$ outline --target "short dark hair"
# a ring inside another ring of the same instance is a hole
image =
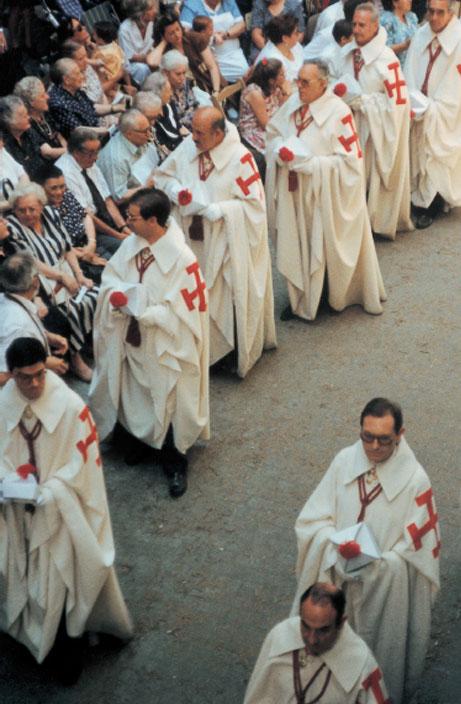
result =
[[[310,586],[302,595],[300,599],[300,611],[303,604],[309,597],[314,604],[323,604],[329,603],[333,607],[337,614],[335,624],[337,627],[341,624],[344,614],[346,602],[345,595],[342,589],[336,587],[327,583],[319,582]]]
[[[164,192],[157,188],[154,187],[150,188],[143,188],[139,190],[130,198],[129,203],[138,206],[141,217],[146,220],[152,217],[156,217],[158,223],[161,227],[165,227],[169,217],[171,209],[169,198]]]
[[[115,23],[107,21],[99,21],[94,24],[94,28],[93,30],[101,39],[107,43],[110,43],[117,39],[118,31],[118,27]]]
[[[269,81],[277,78],[279,73],[282,68],[282,63],[279,59],[273,58],[265,59],[256,64],[252,75],[248,83],[254,83],[262,89],[264,95],[269,96],[270,94],[270,88]]]
[[[86,141],[100,141],[99,135],[95,131],[90,128],[81,126],[83,127],[76,127],[71,133],[68,138],[67,143],[67,151],[71,154],[76,151],[81,149]]]
[[[154,27],[154,43],[156,47],[161,42],[164,37],[165,29],[169,26],[173,25],[177,22],[180,23],[180,16],[174,11],[167,11],[159,17],[156,20]]]
[[[352,22],[353,17],[355,10],[358,5],[363,4],[363,0],[347,0],[344,4],[344,13],[346,21]]]
[[[393,416],[394,422],[394,430],[397,434],[401,429],[403,425],[403,416],[401,406],[397,403],[382,397],[376,397],[367,403],[362,412],[360,418],[360,424],[362,427],[365,416],[371,416],[381,418],[389,414]]]
[[[59,167],[52,163],[46,163],[37,168],[34,172],[34,180],[38,183],[43,186],[45,182],[49,179],[54,179],[59,178],[64,175],[62,171]]]
[[[76,52],[80,49],[85,47],[80,43],[70,38],[65,40],[62,44],[60,48],[60,56],[64,58],[73,58]]]
[[[290,36],[298,26],[298,19],[296,16],[289,13],[284,13],[272,18],[264,27],[264,33],[271,42],[276,45],[281,43],[283,39],[283,36]]]
[[[211,124],[211,131],[215,133],[218,129],[221,130],[225,135],[226,131],[226,121],[224,116],[220,116],[220,117],[215,119]]]
[[[14,340],[9,346],[6,351],[6,359],[8,370],[11,374],[16,368],[21,368],[34,365],[40,362],[45,363],[47,358],[46,350],[41,342],[35,338],[19,337]]]
[[[352,28],[352,23],[346,20],[342,19],[335,22],[332,31],[333,36],[334,40],[338,43],[342,38],[346,38],[350,37],[353,31]],[[382,4],[384,5],[384,0]]]

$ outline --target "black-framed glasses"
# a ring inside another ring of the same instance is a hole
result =
[[[374,435],[370,433],[366,432],[361,432],[360,437],[365,444],[372,444],[376,440],[380,446],[387,446],[391,445],[395,438],[393,436],[385,435]]]

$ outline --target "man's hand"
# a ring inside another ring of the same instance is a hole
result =
[[[65,360],[60,357],[52,356],[48,356],[46,362],[46,368],[51,370],[57,374],[63,376],[68,370],[68,364]]]
[[[223,217],[222,207],[217,203],[213,203],[205,208],[198,213],[212,222],[214,222]]]
[[[47,314],[48,312],[48,308],[45,304],[40,296],[36,296],[33,301],[34,304],[37,310],[37,314],[40,319],[44,318]]]
[[[93,288],[94,284],[93,280],[90,279],[84,276],[81,272],[77,277],[77,281],[80,287],[81,286],[86,286],[89,291]]]
[[[68,350],[68,343],[65,337],[55,333],[47,332],[47,339],[50,346],[59,356],[63,356]]]
[[[76,279],[71,275],[65,272],[61,272],[61,281],[57,283],[60,284],[67,289],[72,296],[76,295],[79,291],[80,287]]]

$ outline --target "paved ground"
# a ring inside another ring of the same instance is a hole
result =
[[[179,704],[239,704],[263,637],[270,627],[287,615],[294,592],[295,539],[292,528],[297,514],[336,452],[357,438],[360,409],[372,396],[387,395],[402,401],[408,440],[433,481],[443,534],[442,593],[435,607],[433,640],[422,685],[421,704],[460,704],[461,696],[459,668],[461,627],[460,555],[458,543],[460,528],[459,434],[460,395],[458,377],[461,343],[460,316],[460,212],[448,215],[429,230],[400,235],[396,242],[378,241],[377,247],[388,296],[383,316],[371,317],[356,306],[339,315],[323,309],[314,323],[278,322],[279,349],[266,354],[243,382],[226,375],[214,376],[211,383],[212,441],[192,451],[188,494],[176,501],[168,499],[166,483],[158,469],[147,464],[130,469],[105,449],[104,463],[117,547],[118,574],[135,623],[135,639],[121,651],[93,648],[86,653],[84,673],[76,686],[64,691],[8,638],[0,638],[0,702],[62,704]],[[288,303],[282,280],[276,279],[276,316]]]

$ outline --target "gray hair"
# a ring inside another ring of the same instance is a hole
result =
[[[303,65],[313,64],[317,66],[320,78],[328,81],[330,76],[328,64],[323,59],[317,58],[307,59],[303,61]]]
[[[142,86],[142,91],[151,91],[158,95],[162,93],[163,89],[169,79],[161,72],[157,72],[151,73],[145,81]]]
[[[355,7],[354,14],[358,11],[366,11],[370,12],[372,22],[379,22],[379,12],[376,6],[371,2],[366,2],[360,4]]]
[[[151,5],[153,0],[123,0],[122,5],[128,18],[134,21],[140,20]]]
[[[51,81],[57,85],[62,85],[62,78],[69,76],[76,67],[78,68],[78,64],[71,58],[61,58],[56,61],[51,67],[50,72],[50,77]]]
[[[174,49],[164,53],[160,61],[160,70],[168,72],[177,68],[178,67],[189,67],[189,62],[187,57],[177,50]]]
[[[26,76],[16,83],[12,94],[19,97],[28,108],[39,93],[44,84],[37,76]]]
[[[120,118],[119,123],[119,130],[122,135],[128,131],[132,129],[136,129],[136,125],[137,119],[140,115],[143,116],[143,113],[138,109],[133,108],[123,113]]]
[[[145,91],[139,91],[133,98],[133,108],[138,110],[142,112],[146,109],[158,108],[162,109],[162,102],[160,97],[156,94],[151,92]]]
[[[11,256],[4,261],[0,268],[0,285],[5,293],[20,294],[25,293],[31,289],[34,282],[34,277],[38,275],[38,269],[36,260],[30,252],[20,252]]]
[[[14,122],[14,116],[15,112],[18,107],[24,106],[23,100],[19,97],[15,95],[8,95],[0,98],[0,126],[5,129],[9,129]]]
[[[38,201],[43,205],[47,204],[47,198],[44,189],[38,184],[34,182],[29,182],[25,183],[19,183],[10,195],[8,202],[11,209],[15,210],[18,199],[31,195],[35,195]]]
[[[90,141],[99,141],[99,135],[95,131],[90,128],[86,127],[76,127],[71,133],[68,139],[67,144],[67,151],[71,154],[80,149],[84,146],[85,142]]]

